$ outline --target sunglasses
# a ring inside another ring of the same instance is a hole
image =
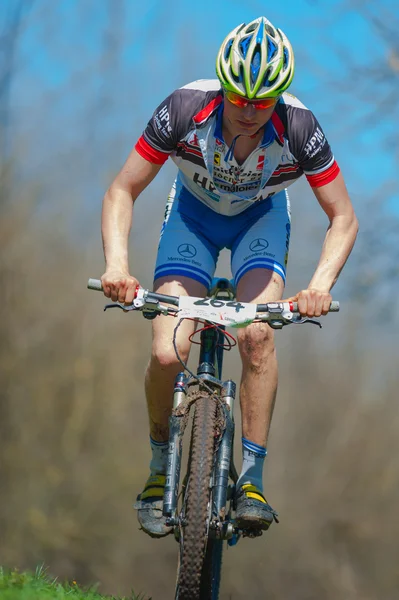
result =
[[[255,109],[260,110],[264,110],[272,107],[276,105],[280,97],[272,98],[267,98],[256,100],[250,100],[233,92],[226,90],[224,90],[225,97],[227,98],[229,102],[240,108],[244,108],[249,105],[252,105]]]

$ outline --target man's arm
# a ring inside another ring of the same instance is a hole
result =
[[[337,279],[349,256],[354,244],[358,230],[358,222],[341,173],[330,183],[322,187],[312,189],[322,208],[328,217],[330,222],[325,238],[319,263],[309,285],[310,288],[330,291]]]
[[[103,245],[106,264],[106,271],[101,279],[105,295],[115,301],[131,303],[138,283],[136,279],[129,274],[128,257],[128,240],[132,222],[133,205],[138,196],[150,183],[159,171],[162,165],[152,163],[143,158],[134,148],[124,165],[104,196],[102,214],[102,231]]]
[[[312,189],[321,207],[328,217],[330,222],[323,245],[319,263],[307,289],[302,291],[293,298],[298,301],[300,313],[312,317],[327,313],[331,300],[330,292],[347,260],[354,245],[358,229],[358,222],[341,173],[335,179],[326,185]]]

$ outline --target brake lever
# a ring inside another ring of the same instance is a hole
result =
[[[109,304],[105,305],[104,310],[105,312],[107,309],[114,308],[119,308],[123,310],[125,312],[136,310],[139,310],[139,308],[138,308],[133,305],[123,305],[119,303],[112,303],[114,304]]]
[[[322,324],[318,321],[314,319],[306,317],[302,317],[304,318],[294,319],[288,324],[300,324],[307,323],[314,324],[319,326],[319,328],[322,328]]]
[[[136,311],[141,311],[144,317],[151,320],[160,314],[169,314],[166,308],[161,310],[160,306],[158,301],[152,301],[146,300],[145,304],[141,302],[135,304],[129,305],[125,305],[120,303],[116,303],[108,304],[104,307],[104,311],[111,308],[119,308],[125,312]],[[153,308],[150,306],[153,305]]]

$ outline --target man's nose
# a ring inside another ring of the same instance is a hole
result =
[[[255,116],[256,110],[252,104],[248,102],[247,106],[242,109],[243,111],[243,115],[249,120]]]

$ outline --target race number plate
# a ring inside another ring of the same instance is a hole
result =
[[[181,318],[198,318],[222,325],[234,327],[242,327],[252,323],[256,316],[256,304],[248,303],[242,303],[235,301],[226,301],[214,298],[200,298],[181,296],[179,299],[179,311],[178,316]]]

